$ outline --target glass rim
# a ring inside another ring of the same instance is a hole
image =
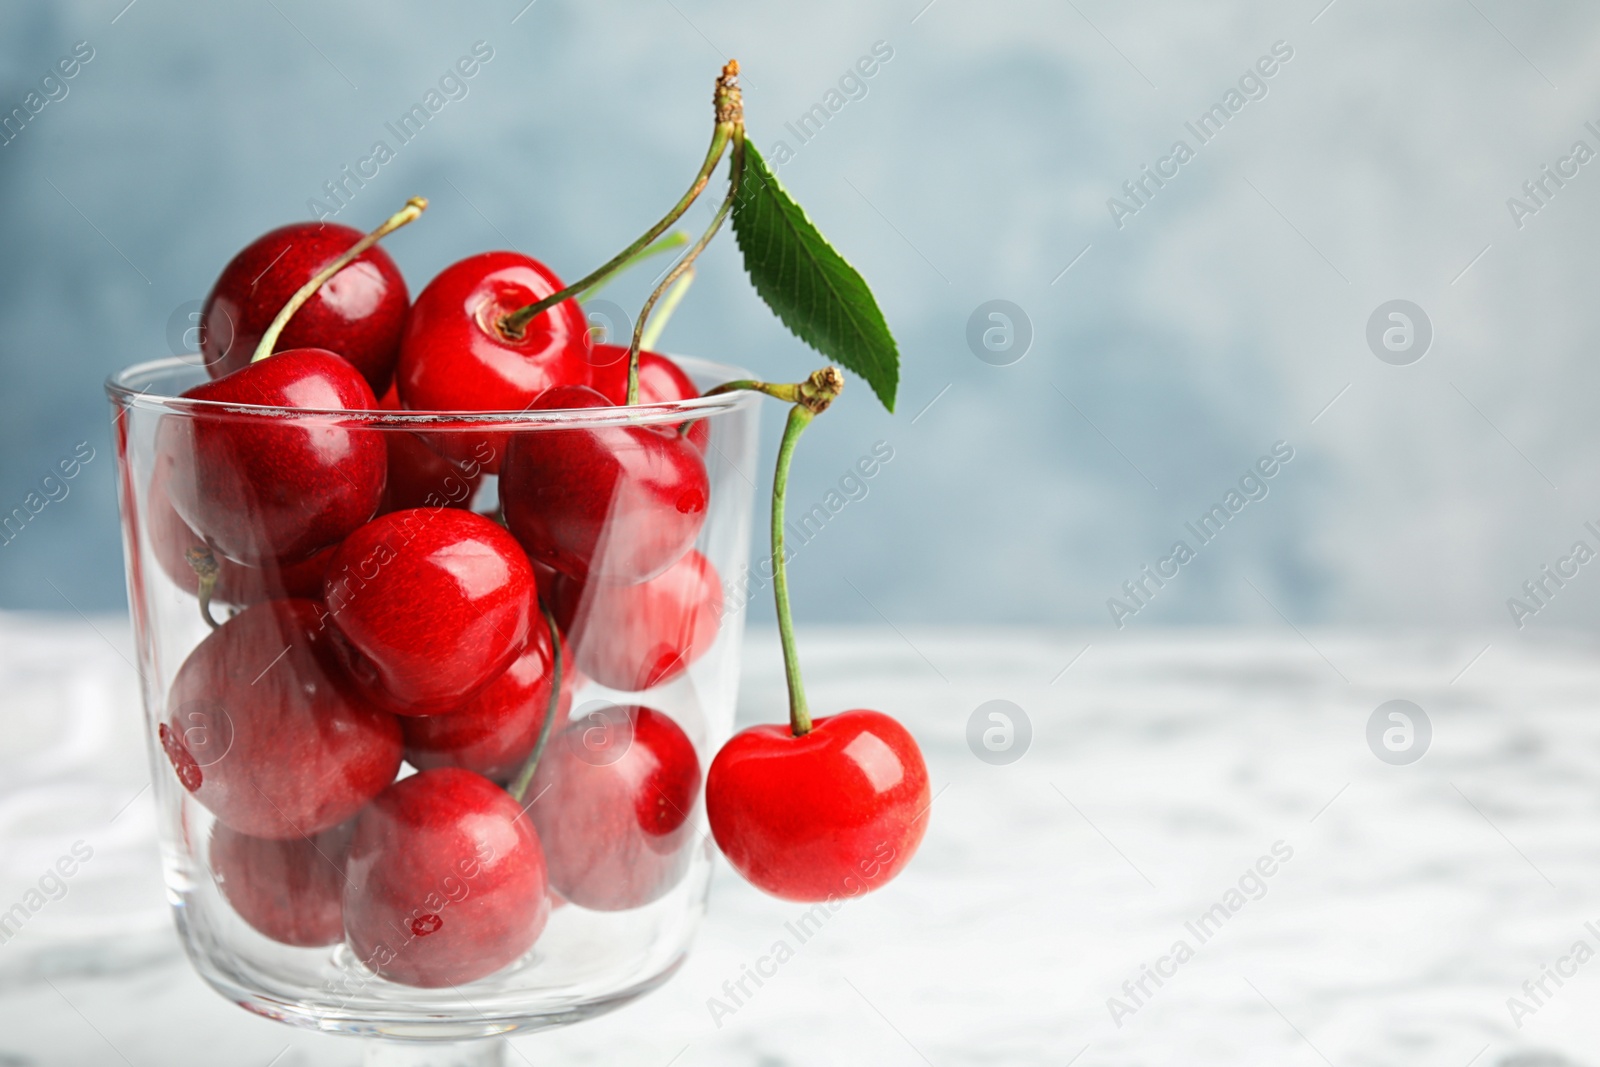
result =
[[[113,403],[124,409],[140,409],[192,416],[204,414],[339,420],[358,423],[376,429],[392,428],[444,432],[511,426],[527,429],[587,426],[650,425],[706,418],[752,406],[760,401],[759,393],[743,390],[685,400],[619,407],[500,411],[380,411],[353,409],[319,409],[238,403],[171,396],[138,387],[141,379],[148,381],[167,371],[200,368],[187,356],[171,356],[133,364],[109,375],[103,385]],[[727,381],[749,379],[754,376],[743,368],[694,357],[664,354],[689,373],[698,372]]]

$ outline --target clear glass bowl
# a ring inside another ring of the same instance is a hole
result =
[[[461,984],[424,989],[379,977],[344,943],[296,948],[258,933],[225,898],[211,867],[215,817],[181,782],[159,736],[178,710],[168,706],[175,675],[209,633],[181,547],[172,545],[175,513],[151,484],[158,472],[158,431],[164,424],[237,422],[300,427],[312,434],[341,430],[381,435],[391,453],[420,446],[461,456],[486,435],[573,434],[622,425],[671,425],[699,419],[710,431],[702,447],[711,493],[695,548],[708,559],[719,586],[732,591],[747,572],[759,399],[748,392],[638,407],[485,414],[317,411],[227,405],[178,397],[207,377],[194,356],[145,362],[113,376],[106,384],[113,406],[129,593],[137,643],[166,886],[183,942],[199,973],[220,993],[253,1012],[305,1028],[388,1039],[369,1053],[369,1062],[427,1062],[388,1042],[466,1042],[437,1062],[496,1062],[495,1043],[477,1039],[573,1023],[624,1004],[664,982],[683,961],[705,903],[713,852],[700,796],[695,793],[676,883],[643,906],[601,911],[557,901],[532,949],[498,972]],[[692,742],[702,776],[732,727],[744,619],[729,596],[709,647],[682,673],[639,694],[611,690],[580,673],[569,719],[603,721],[609,707],[643,705],[665,714]],[[255,583],[256,594],[227,593],[242,601],[304,581],[269,565],[252,570],[224,560],[236,589]],[[694,359],[676,359],[700,389],[749,373]],[[475,511],[493,515],[497,478],[485,474],[470,499]],[[277,872],[259,856],[254,871],[270,889]],[[211,609],[223,626],[233,610],[222,597]],[[226,743],[212,739],[213,760],[227,759]],[[162,433],[165,450],[191,435]],[[309,910],[312,901],[284,900],[291,911]],[[606,537],[627,536],[608,519]],[[562,724],[558,722],[549,745],[559,745]],[[584,654],[566,656],[568,673]],[[178,519],[187,540],[198,538]]]

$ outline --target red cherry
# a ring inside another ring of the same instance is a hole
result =
[[[398,369],[399,395],[407,409],[429,411],[515,412],[534,408],[543,392],[560,385],[588,383],[590,373],[588,324],[576,300],[565,300],[528,323],[520,338],[510,337],[496,325],[505,316],[563,288],[560,279],[543,264],[517,252],[481,252],[445,268],[418,296],[405,329]],[[493,450],[484,470],[497,474],[505,449],[505,435],[440,434],[435,447],[448,456],[464,463],[486,439]]]
[[[797,739],[786,724],[749,727],[729,740],[714,759],[707,779],[707,811],[715,839],[733,867],[755,886],[786,900],[810,902],[861,895],[890,881],[910,861],[926,830],[930,797],[927,771],[916,741],[896,720],[879,712],[857,709],[814,720],[813,730]]]
[[[447,506],[468,507],[483,474],[483,462],[493,458],[490,443],[479,440],[479,456],[459,467],[439,454],[418,435],[406,431],[388,430],[384,435],[388,450],[387,480],[379,514],[421,506]],[[379,399],[376,407],[383,411],[403,411],[396,385],[392,385]]]
[[[638,403],[645,404],[672,402],[697,398],[701,395],[688,375],[672,359],[654,352],[641,351],[639,361],[639,382]],[[594,344],[591,359],[595,366],[590,385],[616,405],[621,406],[626,403],[629,346]],[[703,453],[710,441],[710,423],[704,419],[694,422],[688,431],[689,437]]]
[[[402,721],[407,760],[420,771],[440,767],[461,767],[502,783],[512,780],[523,766],[535,746],[548,709],[553,668],[550,632],[541,620],[534,623],[526,650],[481,692],[447,714],[407,718]],[[564,722],[570,708],[573,690],[570,653],[564,651],[564,669],[556,722]]]
[[[182,784],[223,823],[244,834],[286,840],[312,834],[345,821],[394,779],[403,746],[397,720],[366,702],[343,674],[317,601],[285,598],[250,606],[206,637],[181,665],[167,697],[167,720],[159,728],[160,740]]]
[[[246,367],[269,324],[297,290],[358,242],[364,235],[350,227],[328,222],[302,222],[271,230],[245,247],[224,267],[201,311],[201,350],[212,377],[220,377]],[[292,318],[277,342],[276,351],[304,348],[328,349],[349,361],[364,376],[375,393],[385,392],[392,378],[408,308],[408,290],[397,266],[383,249],[373,246],[327,281]]]
[[[388,456],[386,486],[379,510],[380,514],[422,506],[468,508],[482,477],[482,466],[474,463],[466,471],[442,456],[416,435],[406,431],[390,430],[384,432]],[[487,452],[491,445],[480,441],[483,451]]]
[[[337,627],[357,653],[352,659],[353,673],[393,710],[408,715],[438,714],[458,707],[500,675],[527,644],[534,613],[534,574],[517,541],[495,522],[464,509],[435,507],[409,509],[380,516],[347,537],[331,561],[324,594]]]
[[[202,411],[190,416],[168,416],[161,421],[157,446],[171,461],[170,500],[183,520],[223,555],[243,563],[297,562],[340,540],[372,516],[382,495],[386,465],[385,444],[379,432],[349,424],[337,417]],[[277,354],[220,379],[191,388],[183,397],[225,403],[328,410],[371,410],[376,402],[369,386],[352,365],[330,351],[303,349]]]
[[[701,454],[670,425],[537,430],[512,436],[499,487],[507,525],[533,558],[572,577],[583,578],[592,573],[608,581],[636,584],[661,574],[689,550],[699,533],[709,501],[709,480]],[[612,407],[592,388],[568,386],[552,390],[540,399],[542,409]]]
[[[550,740],[528,792],[538,799],[528,807],[545,850],[552,886],[570,902],[586,908],[609,911],[638,907],[662,897],[682,879],[688,868],[696,834],[692,816],[697,804],[702,772],[694,749],[681,727],[664,713],[641,706],[609,707],[578,720]]]
[[[554,582],[553,611],[571,638],[577,664],[590,677],[606,687],[627,691],[643,690],[675,679],[710,648],[717,635],[723,606],[723,592],[716,571],[705,557],[693,549],[661,575],[634,586],[595,581],[586,583],[562,576]]]
[[[279,565],[267,560],[259,567],[252,567],[212,554],[219,571],[212,595],[212,602],[241,606],[279,597],[320,597],[324,575],[334,550],[328,547],[302,562]],[[207,549],[207,544],[182,519],[172,507],[167,489],[172,463],[171,455],[158,454],[147,499],[146,527],[152,550],[161,568],[174,583],[192,596],[198,593],[199,579],[187,556],[190,549]]]
[[[554,584],[559,573],[541,562],[530,558],[530,564],[534,572],[539,596],[546,604],[550,603],[553,596]]]
[[[352,820],[309,837],[281,840],[250,837],[216,822],[211,835],[210,866],[220,892],[238,914],[255,930],[273,940],[298,947],[316,947],[339,943],[343,937],[342,904],[346,855],[355,826]]]
[[[389,981],[427,988],[455,985],[479,979],[507,966],[530,949],[545,926],[550,909],[544,856],[532,825],[509,794],[482,776],[453,767],[424,771],[397,782],[380,794],[359,818],[347,866],[344,914],[346,941],[361,961]]]

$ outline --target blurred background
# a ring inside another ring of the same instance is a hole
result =
[[[790,508],[808,509],[880,441],[894,457],[796,558],[797,611],[801,620],[878,623],[1053,622],[1105,629],[1175,623],[1474,624],[1502,633],[1593,621],[1600,583],[1579,578],[1535,603],[1521,589],[1583,540],[1597,550],[1593,334],[1600,171],[1575,146],[1600,152],[1596,13],[1586,4],[1492,0],[1180,3],[898,1],[773,6],[686,0],[421,4],[66,0],[0,9],[0,114],[16,109],[0,158],[0,514],[45,503],[0,549],[0,607],[94,613],[125,603],[102,379],[121,366],[184,349],[193,314],[228,257],[263,230],[337,206],[336,219],[366,230],[419,192],[433,201],[425,220],[386,243],[415,291],[455,258],[509,244],[575,278],[623,245],[671,204],[704,154],[713,74],[728,55],[742,60],[751,133],[801,203],[874,286],[904,353],[898,413],[886,414],[859,381],[800,452]],[[820,363],[753,295],[731,239],[718,240],[662,344],[793,380]],[[403,144],[389,128],[475,48],[492,54],[474,77],[446,86],[424,129]],[[324,192],[381,140],[394,155],[341,205]],[[95,457],[47,500],[40,481],[75,450]],[[1185,528],[1216,504],[1232,517],[1210,543]],[[1293,459],[1225,499],[1275,444]],[[1135,600],[1123,588],[1147,566],[1178,574]],[[634,276],[605,295],[633,312],[649,279]],[[83,60],[73,78],[40,81],[75,50]],[[1181,539],[1195,558],[1163,565]]]
[[[354,1044],[287,1033],[204,991],[170,937],[138,730],[104,377],[127,364],[189,351],[198,307],[229,257],[268,228],[325,214],[365,231],[420,193],[428,215],[384,243],[416,293],[445,265],[483,249],[515,247],[574,279],[629,242],[674,202],[704,156],[716,70],[739,58],[750,134],[802,205],[874,287],[904,355],[897,412],[885,412],[859,378],[804,440],[788,506],[827,517],[790,567],[815,708],[884,707],[918,733],[938,792],[924,851],[895,886],[854,904],[776,990],[725,1028],[706,1005],[792,914],[721,869],[701,946],[678,979],[631,1011],[524,1044],[529,1062],[675,1064],[1343,1064],[1577,1067],[1600,1047],[1600,967],[1548,1001],[1521,992],[1593,934],[1600,721],[1600,435],[1595,434],[1600,210],[1600,9],[1568,0],[1294,0],[1287,2],[869,0],[783,5],[700,0],[476,0],[444,4],[262,0],[12,0],[0,10],[0,906],[17,899],[80,830],[100,858],[61,906],[0,954],[1,1064],[209,1063],[214,1049],[273,1067],[350,1067]],[[660,346],[794,381],[821,364],[756,298],[728,233],[713,245]],[[1281,840],[1303,857],[1136,1021],[1114,1004],[1182,930]],[[782,717],[783,691],[769,597],[759,595],[739,703],[740,724]],[[1399,756],[1383,732],[1397,703],[1424,732]],[[602,295],[633,314],[651,280],[638,270]],[[1019,731],[1003,753],[982,740],[996,706]],[[780,421],[769,407],[757,482],[766,489]],[[81,927],[119,950],[63,956]],[[393,127],[420,106],[428,121],[403,139]],[[863,456],[880,461],[870,480],[847,481]]]

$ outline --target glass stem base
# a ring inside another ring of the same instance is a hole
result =
[[[370,1039],[365,1042],[363,1067],[503,1067],[505,1060],[505,1041],[496,1037],[460,1043],[412,1042]]]

